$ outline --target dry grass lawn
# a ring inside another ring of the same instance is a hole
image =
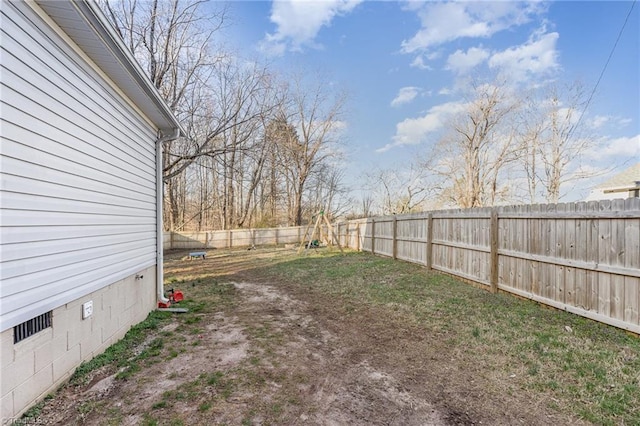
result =
[[[613,328],[504,294],[495,295],[411,264],[354,252],[344,255],[324,249],[311,250],[299,256],[291,249],[261,248],[257,250],[209,251],[206,260],[185,260],[185,251],[166,254],[166,286],[182,290],[187,299],[179,305],[189,308],[188,314],[154,313],[123,340],[92,362],[82,366],[68,385],[28,412],[26,419],[45,424],[203,425],[218,424],[383,424],[387,425],[504,424],[640,424],[640,339]]]

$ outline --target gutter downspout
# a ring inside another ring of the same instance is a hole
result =
[[[164,297],[163,253],[163,198],[164,194],[163,175],[163,142],[174,140],[180,137],[181,132],[179,128],[175,128],[171,134],[164,136],[160,130],[156,142],[156,238],[157,242],[156,247],[156,260],[157,268],[156,272],[157,284],[157,294],[158,302],[166,304],[170,300]]]

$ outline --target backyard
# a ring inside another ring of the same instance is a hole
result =
[[[190,309],[188,313],[155,312],[102,355],[80,367],[67,385],[27,412],[23,420],[41,424],[144,424],[148,425],[237,424],[393,424],[397,425],[450,424],[640,424],[640,339],[621,330],[505,294],[493,294],[416,265],[356,252],[341,253],[325,249],[309,250],[299,255],[292,249],[270,247],[253,250],[209,250],[206,259],[188,260],[184,250],[165,253],[165,287],[183,290],[186,299],[176,306]]]

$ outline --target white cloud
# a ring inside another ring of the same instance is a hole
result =
[[[343,16],[351,12],[363,0],[325,0],[321,1],[299,0],[279,0],[273,2],[270,19],[276,26],[276,31],[271,34],[266,34],[259,47],[266,53],[280,56],[287,50],[299,51],[304,47],[319,47],[314,40],[321,28],[330,25],[332,20],[337,16]]]
[[[397,96],[392,100],[391,105],[393,107],[397,107],[410,102],[420,93],[420,88],[411,86],[407,87],[404,87],[400,89]]]
[[[449,117],[461,111],[465,108],[465,104],[460,102],[450,102],[432,107],[424,116],[416,118],[409,118],[404,120],[396,125],[396,134],[392,137],[393,142],[381,148],[376,150],[376,152],[385,152],[394,147],[399,146],[420,144],[428,134],[438,131],[444,126]]]
[[[600,129],[604,127],[610,127],[614,126],[618,128],[624,127],[628,125],[633,121],[632,119],[606,115],[604,116],[598,115],[589,120],[588,124],[590,128],[595,130]]]
[[[476,47],[472,47],[465,52],[458,50],[449,56],[447,60],[446,68],[460,74],[465,73],[486,60],[490,54],[488,50]]]
[[[545,27],[531,35],[527,42],[521,45],[509,48],[501,52],[493,54],[489,60],[489,66],[492,68],[497,68],[508,74],[516,81],[522,81],[532,74],[543,74],[558,68],[556,44],[559,37],[558,32],[546,33]]]
[[[610,121],[611,117],[609,116],[595,116],[590,122],[590,127],[593,129],[598,129],[602,127],[608,122]]]
[[[337,132],[341,132],[345,131],[348,127],[348,122],[343,120],[336,120],[332,122],[331,126],[331,130]]]
[[[415,59],[411,62],[410,66],[413,67],[420,69],[427,70],[432,70],[433,68],[427,64],[425,63],[424,58],[420,55],[419,55],[415,57]]]
[[[503,2],[441,2],[409,3],[406,9],[417,12],[421,22],[421,28],[411,39],[402,41],[401,49],[403,53],[413,53],[428,50],[442,44],[461,38],[486,38],[500,31],[529,22],[533,16],[542,12],[547,6],[540,2]]]
[[[618,124],[621,128],[622,127],[626,126],[632,123],[634,121],[630,118],[621,118],[618,120]]]
[[[633,158],[637,161],[640,161],[640,135],[629,137],[622,137],[606,140],[600,143],[588,152],[587,151],[587,156],[594,159],[601,160],[604,158],[620,157]]]

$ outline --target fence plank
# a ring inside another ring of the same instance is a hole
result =
[[[574,244],[575,244],[575,250],[574,254],[577,261],[584,262],[588,261],[587,254],[587,249],[590,242],[588,236],[588,228],[589,224],[587,219],[581,218],[583,219],[576,220]],[[586,270],[577,268],[575,270],[575,306],[582,309],[590,309],[588,301],[587,274]],[[580,202],[576,204],[576,212],[581,213],[585,212],[587,207],[586,202]]]
[[[597,263],[599,254],[599,245],[600,241],[599,232],[599,220],[590,218],[587,232],[588,244],[588,248],[587,255],[588,259]],[[587,289],[586,291],[589,298],[589,309],[598,312],[599,306],[599,274],[596,272],[587,272]],[[595,201],[587,203],[587,211],[594,211],[599,210],[599,203]]]
[[[393,219],[392,233],[393,237],[392,256],[394,260],[397,259],[398,246],[397,225],[398,221],[396,216],[394,214]]]
[[[625,250],[625,219],[611,219],[611,247],[609,251],[609,265],[614,266],[624,266]],[[611,276],[611,317],[618,319],[624,319],[625,301],[624,293],[625,281],[623,276],[615,274]],[[612,200],[611,208],[616,211],[624,209],[624,199]]]
[[[598,273],[598,313],[602,314],[606,316],[610,316],[611,310],[611,275],[604,273]],[[598,221],[599,246],[597,263],[608,264],[609,253],[611,246],[611,219],[603,219]],[[600,210],[610,210],[611,206],[611,202],[606,200],[599,203]]]
[[[375,226],[375,220],[373,217],[371,220],[371,250],[372,254],[375,254],[375,242],[376,234],[375,236],[376,231]]]
[[[541,249],[541,241],[540,241],[542,234],[541,221],[534,216],[540,209],[539,205],[535,205],[531,207],[532,218],[529,222],[530,226],[529,233],[529,238],[530,244],[529,248],[531,254],[539,255],[542,254]],[[540,295],[540,280],[538,262],[530,261],[529,264],[530,271],[531,289],[532,294],[536,295]]]
[[[499,237],[499,232],[498,227],[499,223],[498,218],[498,211],[494,208],[491,212],[490,237],[490,254],[491,258],[490,263],[490,278],[491,292],[498,292],[499,269],[498,241]]]
[[[568,219],[563,221],[564,225],[564,235],[565,239],[564,241],[565,259],[570,260],[575,260],[575,253],[576,219]],[[575,306],[576,302],[575,275],[575,268],[569,266],[565,266],[565,301],[568,305]],[[575,204],[571,203],[566,205],[566,212],[575,212]]]
[[[625,268],[632,268],[640,270],[640,215],[639,217],[626,220],[624,233],[625,237],[625,257],[624,264]],[[640,278],[625,277],[625,302],[624,321],[629,323],[640,324]],[[640,198],[630,198],[625,201],[625,210],[640,210]]]
[[[426,260],[425,262],[427,269],[432,270],[433,248],[432,242],[433,240],[433,213],[429,213],[427,216],[427,228],[426,233],[427,231],[426,242]]]
[[[555,265],[554,271],[555,273],[554,284],[556,293],[554,297],[551,298],[562,303],[566,303],[565,296],[566,298],[565,289],[565,265]],[[565,249],[564,245],[565,241],[565,221],[556,219],[553,220],[556,232],[555,235],[555,250],[554,257],[564,259],[565,255]],[[566,211],[566,206],[564,203],[556,204],[556,211],[561,214]]]
[[[555,269],[553,265],[549,264],[543,265],[544,271],[544,289],[542,296],[548,299],[555,299],[555,287],[554,283],[555,279]],[[555,221],[550,218],[545,219],[546,235],[547,238],[545,246],[546,256],[551,257],[555,257],[556,232]],[[555,211],[555,205],[546,205],[546,211]]]

